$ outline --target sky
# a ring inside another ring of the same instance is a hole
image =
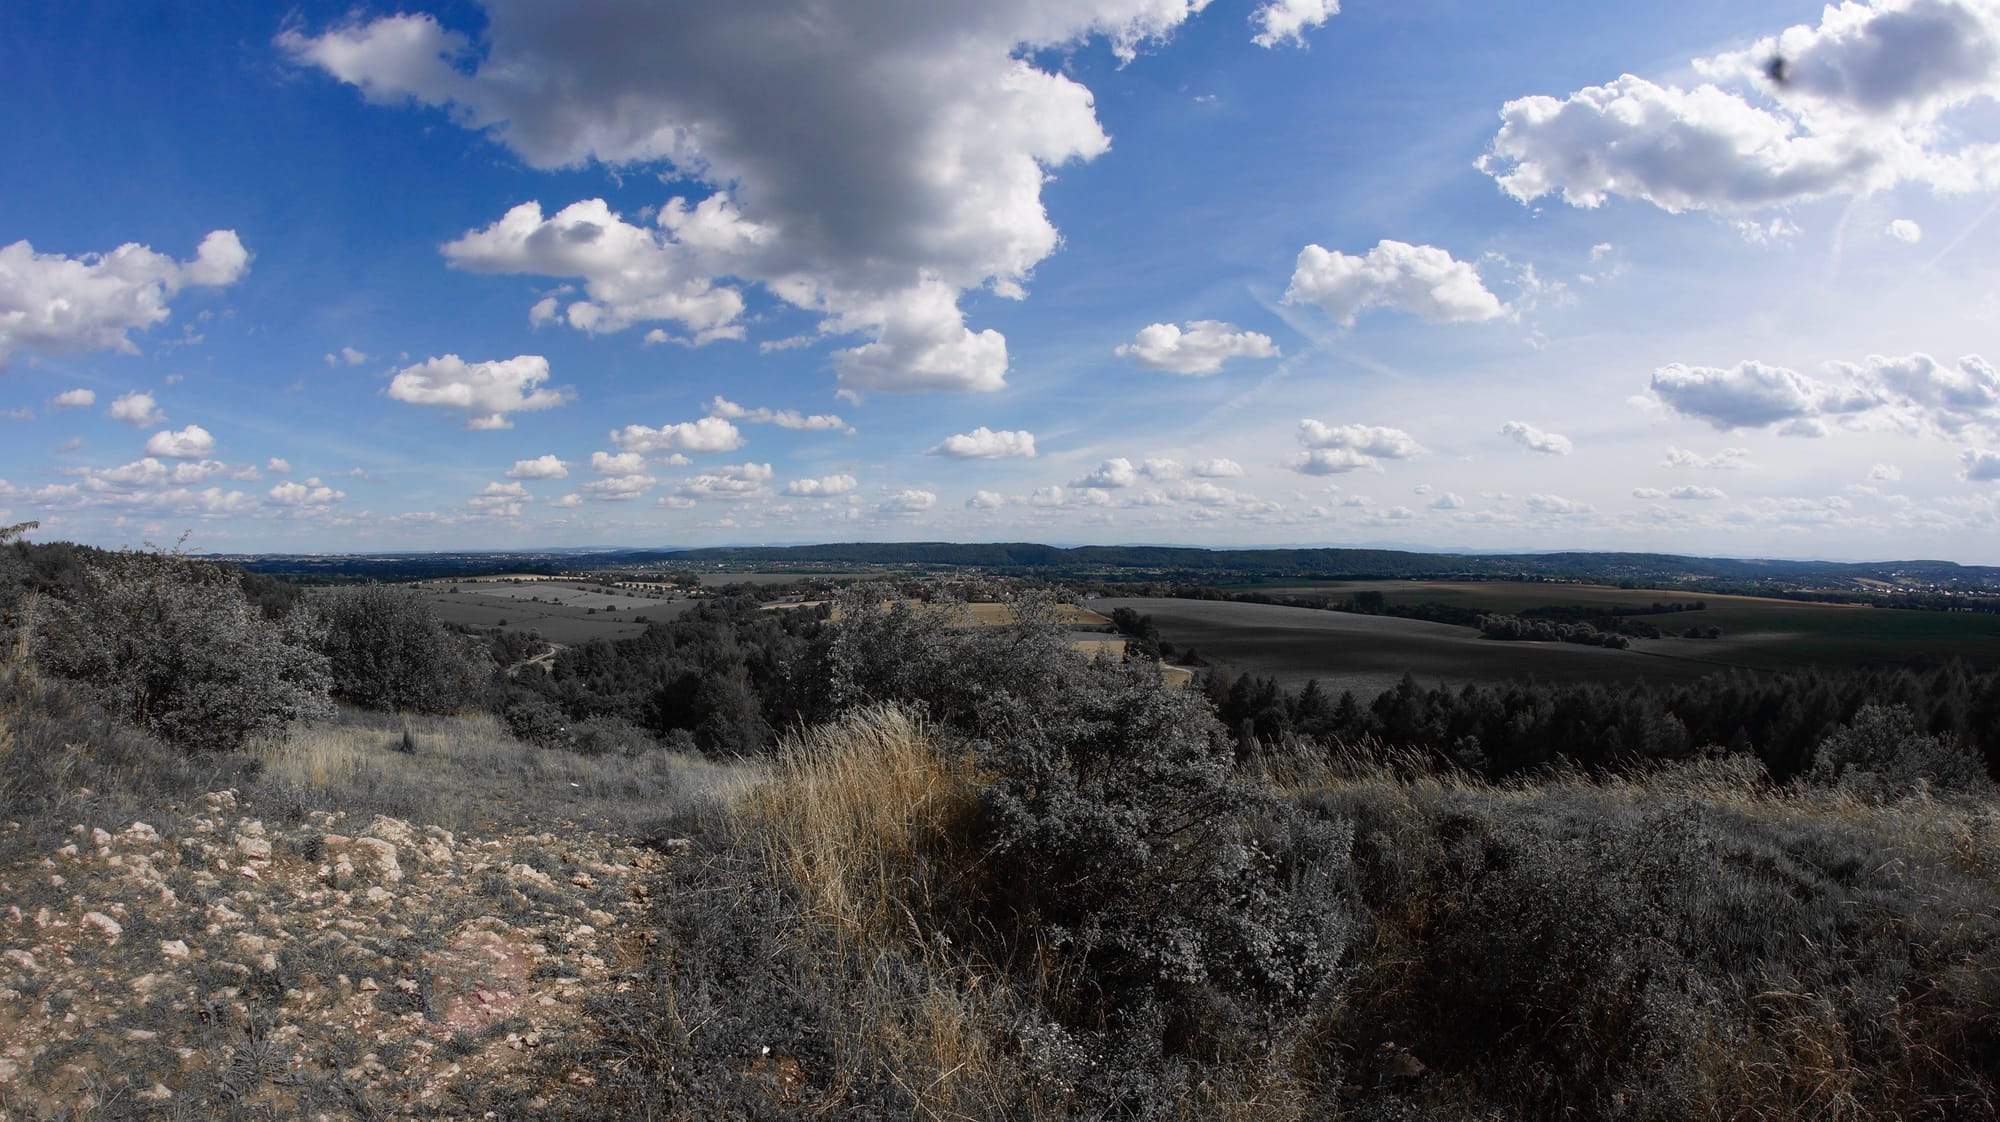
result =
[[[25,0],[0,13],[0,477],[0,524],[39,520],[38,538],[214,552],[340,552],[920,540],[1664,551],[1704,555],[2000,561],[2000,0],[1643,3],[1330,0],[456,0],[426,6]]]

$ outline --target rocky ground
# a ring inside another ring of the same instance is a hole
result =
[[[365,822],[319,811],[279,828],[233,791],[218,791],[158,816],[161,823],[77,823],[54,851],[0,870],[0,1122],[61,1117],[473,1117],[496,1090],[533,1104],[536,1052],[579,1028],[586,993],[625,985],[620,974],[643,954],[644,925],[628,922],[646,907],[648,873],[671,856],[564,824],[557,831],[472,837],[379,815]]]

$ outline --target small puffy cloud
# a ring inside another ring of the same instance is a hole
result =
[[[1463,509],[1466,504],[1463,498],[1454,492],[1445,492],[1434,499],[1427,505],[1430,509],[1450,511]]]
[[[582,506],[583,499],[580,493],[572,492],[561,496],[549,503],[551,507],[567,509]]]
[[[499,431],[510,430],[514,427],[512,422],[505,414],[495,413],[470,417],[464,423],[464,428],[469,431]]]
[[[1476,322],[1494,319],[1505,313],[1504,305],[1485,287],[1473,265],[1453,259],[1447,251],[1433,246],[1415,246],[1386,238],[1361,258],[1310,244],[1300,252],[1284,299],[1287,304],[1315,304],[1341,325],[1351,326],[1361,311],[1380,306],[1412,314],[1434,323]]]
[[[1726,448],[1712,455],[1703,455],[1687,449],[1669,446],[1666,450],[1663,466],[1704,470],[1739,470],[1746,465],[1751,454],[1749,449],[1738,447]]]
[[[1034,435],[1024,430],[994,430],[981,426],[968,433],[954,435],[925,450],[925,454],[960,459],[1033,458],[1037,455]]]
[[[1232,324],[1213,320],[1188,321],[1184,329],[1168,323],[1151,324],[1140,331],[1133,342],[1116,347],[1116,353],[1143,368],[1184,375],[1206,376],[1218,372],[1229,358],[1276,358],[1281,352],[1268,336],[1256,332],[1240,331]]]
[[[1364,469],[1380,470],[1379,462],[1374,458],[1349,448],[1326,448],[1311,450],[1294,457],[1289,463],[1293,470],[1310,475],[1321,475],[1340,474]]]
[[[283,481],[273,486],[268,493],[269,499],[275,504],[288,507],[302,507],[323,506],[345,499],[345,493],[313,479],[305,482]]]
[[[516,482],[510,483],[490,482],[477,494],[467,501],[467,507],[480,515],[511,518],[520,516],[522,504],[532,502],[532,496],[523,484]]]
[[[968,509],[979,510],[996,510],[1008,505],[1008,497],[1000,493],[988,490],[977,490],[972,497],[967,499],[965,505]]]
[[[59,409],[85,408],[94,405],[96,400],[95,392],[86,388],[75,388],[61,393],[50,399],[49,404],[52,408]]]
[[[915,489],[906,489],[889,496],[878,505],[878,512],[889,515],[913,516],[929,509],[935,505],[938,497],[931,491]]]
[[[659,481],[655,478],[638,471],[626,474],[605,476],[583,484],[578,491],[585,498],[594,501],[631,501],[641,496]]]
[[[1191,469],[1193,475],[1203,478],[1234,478],[1243,476],[1245,472],[1244,468],[1234,460],[1223,458],[1216,458],[1196,462]]]
[[[555,408],[575,398],[569,387],[542,388],[550,373],[547,358],[537,355],[521,355],[510,359],[469,363],[452,353],[403,368],[394,375],[386,392],[392,399],[412,404],[445,408],[469,414],[468,429],[498,429],[511,427],[506,414]]]
[[[610,438],[620,449],[651,455],[683,452],[700,454],[732,451],[741,447],[744,442],[740,432],[734,424],[720,417],[705,417],[699,420],[652,428],[641,425],[630,425],[611,433]]]
[[[139,391],[131,391],[116,398],[106,411],[110,417],[133,427],[150,427],[164,422],[166,418],[152,394]]]
[[[772,478],[774,471],[769,463],[746,462],[740,465],[725,466],[682,482],[675,488],[677,497],[693,500],[708,499],[740,500],[764,494],[763,484]]]
[[[1426,450],[1408,433],[1396,428],[1358,424],[1328,426],[1317,420],[1308,418],[1300,422],[1298,436],[1303,445],[1312,449],[1347,449],[1373,458],[1404,459],[1423,454]]]
[[[1881,482],[1896,482],[1902,479],[1903,473],[1899,466],[1883,463],[1876,463],[1870,470],[1867,477],[1870,481]]]
[[[191,424],[178,431],[163,430],[154,434],[146,443],[145,450],[149,455],[180,459],[201,459],[215,450],[215,439],[209,432],[197,425]]]
[[[711,416],[750,423],[771,424],[784,429],[800,431],[844,431],[850,433],[855,431],[836,415],[804,415],[795,410],[773,410],[766,408],[749,409],[717,395],[711,402],[708,411]]]
[[[1073,488],[1094,489],[1117,489],[1129,487],[1136,483],[1139,477],[1139,470],[1126,458],[1120,457],[1103,461],[1097,469],[1074,481],[1069,485]]]
[[[274,474],[289,474],[292,470],[292,466],[289,461],[281,457],[270,457],[267,462],[266,469]]]
[[[368,360],[370,356],[363,352],[351,346],[343,346],[337,354],[329,353],[324,356],[324,360],[327,366],[334,367],[343,364],[350,366],[360,365]]]
[[[1669,499],[1680,501],[1712,501],[1726,498],[1726,493],[1714,487],[1690,485],[1676,486],[1666,492]]]
[[[1183,478],[1187,473],[1187,469],[1178,461],[1171,458],[1147,458],[1140,466],[1140,471],[1149,478],[1163,481]]]
[[[553,454],[545,454],[537,458],[517,460],[511,469],[505,473],[508,479],[557,479],[566,478],[568,474],[568,465]]]
[[[1500,433],[1511,438],[1528,450],[1548,455],[1569,455],[1573,449],[1572,442],[1565,436],[1547,432],[1520,421],[1510,421],[1502,426]]]
[[[1962,467],[1961,478],[1969,482],[1987,482],[2000,481],[2000,451],[1973,448],[1962,451],[1960,459]]]
[[[1534,513],[1559,516],[1567,516],[1591,513],[1595,509],[1591,504],[1570,500],[1561,496],[1552,494],[1537,493],[1529,495],[1525,501],[1527,508]]]
[[[109,350],[137,353],[128,333],[149,328],[170,317],[169,302],[184,287],[226,287],[247,272],[250,256],[232,230],[216,230],[204,237],[193,259],[180,263],[137,243],[127,243],[107,253],[76,256],[37,253],[25,239],[0,248],[0,366],[25,349],[57,353]]]
[[[590,460],[590,468],[596,474],[602,476],[630,476],[643,473],[646,466],[646,457],[639,452],[626,452],[613,454],[602,451],[594,451]]]
[[[1908,244],[1915,244],[1921,241],[1923,233],[1919,224],[1912,220],[1899,218],[1890,222],[1884,231],[1886,235],[1898,241]]]
[[[785,486],[786,495],[809,497],[829,497],[853,492],[858,486],[857,478],[848,474],[837,474],[823,477],[793,480]]]
[[[1252,14],[1252,23],[1259,29],[1252,42],[1269,49],[1285,43],[1304,46],[1304,31],[1319,26],[1340,11],[1340,0],[1268,0]]]
[[[1664,491],[1656,488],[1644,487],[1639,487],[1632,490],[1633,497],[1649,501],[1665,499],[1668,494]]]

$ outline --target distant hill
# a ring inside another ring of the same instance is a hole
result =
[[[840,567],[976,568],[1004,574],[1210,581],[1235,577],[1322,579],[1472,579],[1589,580],[1657,585],[1693,584],[1783,588],[1863,587],[1869,582],[1972,591],[2000,591],[2000,568],[1931,560],[1848,562],[1710,558],[1654,553],[1576,552],[1521,554],[1450,554],[1395,550],[1322,548],[1221,550],[1166,546],[1088,546],[1068,548],[1032,543],[902,542],[687,549],[433,553],[378,555],[248,555],[223,558],[253,571],[311,579],[411,579],[512,571],[551,572],[567,569],[611,569],[673,563],[704,567],[806,571]]]

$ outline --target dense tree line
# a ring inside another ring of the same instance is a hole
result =
[[[498,706],[516,733],[546,743],[564,743],[579,722],[613,720],[663,742],[718,756],[755,754],[769,749],[779,731],[823,718],[825,650],[819,635],[824,610],[765,611],[748,595],[707,600],[675,618],[651,623],[643,633],[629,638],[594,640],[562,650],[547,672],[524,668],[500,684]]]
[[[1298,738],[1432,753],[1489,777],[1516,776],[1556,764],[1609,771],[1690,757],[1707,747],[1754,755],[1782,782],[1812,768],[1816,746],[1837,727],[1852,722],[1865,706],[1898,706],[1911,713],[1919,732],[1947,737],[1973,751],[1993,775],[2000,776],[2000,674],[1953,663],[1928,669],[1815,670],[1780,674],[1731,671],[1684,683],[1518,683],[1501,686],[1424,687],[1410,677],[1371,699],[1330,695],[1314,681],[1297,694],[1284,691],[1274,679],[1209,672],[1200,680],[1226,726],[1236,731],[1242,751]]]

